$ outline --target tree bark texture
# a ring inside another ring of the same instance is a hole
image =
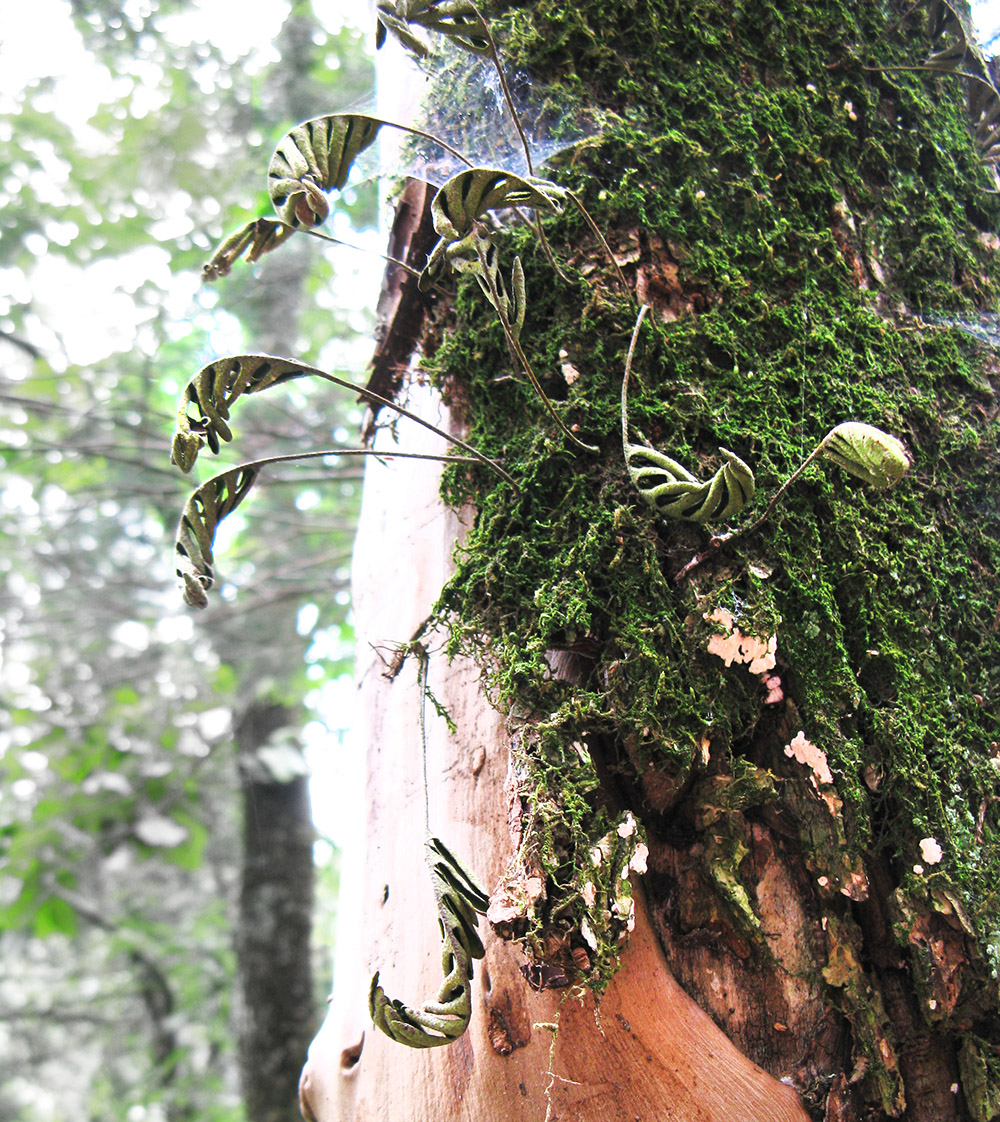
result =
[[[368,746],[366,861],[360,897],[341,898],[341,912],[364,933],[362,946],[338,938],[338,978],[349,978],[312,1047],[301,1085],[306,1116],[327,1120],[408,1118],[494,1122],[570,1118],[585,1122],[630,1122],[635,1118],[703,1119],[707,1122],[800,1122],[807,1117],[793,1091],[747,1060],[671,978],[644,907],[640,908],[624,966],[600,1004],[559,990],[533,991],[522,972],[525,957],[486,931],[486,958],[476,969],[473,1021],[467,1034],[449,1047],[417,1052],[400,1046],[373,1029],[367,1017],[367,983],[377,968],[387,992],[417,1007],[436,993],[441,977],[435,912],[423,856],[423,795],[418,731],[419,690],[412,656],[395,678],[390,677],[394,651],[425,619],[448,573],[463,523],[439,502],[437,468],[407,469],[400,461],[368,468],[354,566],[361,738]],[[509,855],[508,813],[519,815],[510,780],[506,725],[483,694],[480,671],[469,660],[434,657],[433,644],[429,686],[459,730],[451,736],[443,719],[427,716],[431,832],[442,836],[485,886],[493,887]],[[435,446],[405,424],[399,426],[405,450],[432,450]]]
[[[294,1108],[298,1071],[314,1028],[311,941],[314,873],[312,852],[314,836],[306,775],[274,775],[260,754],[272,734],[287,726],[294,717],[285,705],[255,701],[248,706],[236,729],[244,812],[243,851],[238,909],[236,1022],[242,1095],[250,1122],[283,1122]]]
[[[522,341],[559,413],[600,455],[569,448],[512,362],[493,313],[469,277],[430,311],[421,359],[474,443],[516,473],[519,489],[449,468],[439,506],[426,473],[371,467],[355,568],[369,760],[367,864],[349,916],[362,936],[302,1081],[307,1112],[319,1119],[821,1119],[825,1122],[988,1122],[1000,1112],[998,725],[1000,698],[1000,523],[995,495],[1000,385],[990,310],[1000,294],[1000,204],[971,124],[967,76],[921,68],[960,23],[957,6],[781,2],[592,3],[492,7],[509,64],[535,76],[531,93],[555,115],[605,112],[601,136],[565,155],[552,175],[578,192],[604,231],[630,292],[623,295],[603,250],[570,206],[544,220],[561,278],[529,229],[512,217],[496,239],[505,276],[520,255],[528,301]],[[430,725],[430,825],[491,890],[491,923],[469,1033],[451,1046],[415,1055],[364,1028],[365,988],[376,966],[388,993],[419,1007],[439,986],[431,897],[420,866],[423,820],[414,665],[387,679],[380,659],[412,635],[439,595],[431,646],[431,687],[459,728]],[[754,468],[758,495],[715,530],[650,509],[631,482],[622,452],[621,380],[639,303],[651,306],[633,349],[630,440],[646,439],[699,481],[712,479],[728,449]],[[902,440],[913,463],[896,488],[882,491],[840,461],[814,463],[758,526],[769,499],[833,427],[849,420],[877,426]],[[632,815],[643,835],[648,869],[636,884],[634,927],[626,947],[627,890],[599,880]],[[443,658],[443,631],[461,657]]]

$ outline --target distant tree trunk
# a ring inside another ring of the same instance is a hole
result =
[[[297,739],[300,716],[288,707],[255,695],[273,675],[274,658],[285,658],[284,636],[294,636],[295,614],[271,610],[265,622],[240,620],[242,639],[256,628],[257,650],[241,650],[240,670],[245,694],[253,698],[237,718],[235,734],[242,796],[243,844],[236,936],[237,968],[235,1019],[242,1097],[249,1122],[285,1122],[294,1111],[298,1074],[315,1026],[313,964],[311,939],[314,902],[313,827],[307,775]],[[306,280],[316,249],[304,237],[263,262],[259,274],[243,295],[245,321],[253,326],[252,350],[281,355],[296,354]],[[317,58],[317,23],[308,5],[293,4],[275,42],[282,63],[270,72],[263,98],[265,111],[276,127],[314,115],[319,93],[311,72]],[[272,435],[249,432],[241,438],[244,456],[274,452]],[[269,737],[287,727],[290,743],[283,746],[284,762],[268,756]]]
[[[288,725],[293,716],[285,706],[258,702],[250,705],[236,728],[244,816],[243,851],[237,925],[237,987],[236,1020],[243,1099],[249,1122],[285,1122],[294,1108],[299,1068],[313,1029],[313,984],[311,964],[311,938],[314,876],[312,827],[307,776],[281,774],[261,752],[271,735]]]
[[[653,309],[635,353],[632,421],[658,447],[706,481],[718,467],[720,444],[754,465],[760,495],[729,526],[746,528],[777,488],[836,423],[853,419],[892,430],[915,462],[895,491],[879,493],[831,463],[810,470],[761,528],[708,549],[706,529],[650,512],[632,486],[623,460],[619,408],[624,360],[635,319],[599,247],[572,214],[546,221],[555,255],[579,272],[561,282],[527,232],[513,220],[498,253],[506,270],[515,251],[523,257],[529,306],[522,338],[561,414],[602,447],[600,457],[569,450],[511,363],[494,319],[472,283],[425,335],[435,371],[468,435],[518,475],[519,493],[477,475],[460,517],[437,499],[430,471],[369,465],[355,566],[358,667],[369,758],[364,883],[341,905],[358,943],[338,950],[338,992],[302,1077],[303,1110],[319,1122],[717,1122],[883,1122],[988,1122],[1000,1112],[1000,1021],[996,986],[1000,836],[997,801],[1000,526],[995,495],[1000,391],[995,354],[972,339],[973,320],[998,297],[998,207],[974,146],[961,79],[898,69],[937,50],[950,7],[763,0],[692,4],[591,2],[518,6],[500,37],[518,66],[563,83],[545,103],[569,106],[580,95],[611,111],[599,146],[573,154],[564,173],[596,212],[637,299]],[[412,1052],[372,1030],[365,1013],[367,982],[377,967],[387,993],[418,1007],[441,983],[432,902],[421,859],[423,823],[415,665],[387,676],[392,647],[409,639],[448,580],[444,603],[467,658],[447,662],[433,636],[430,688],[458,726],[453,737],[436,717],[429,725],[429,822],[493,894],[469,1033],[448,1047]],[[635,882],[635,925],[601,1001],[586,991],[608,946],[594,931],[613,909],[592,903],[602,835],[630,811],[649,841],[648,873]]]

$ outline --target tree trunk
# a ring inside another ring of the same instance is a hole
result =
[[[283,761],[267,755],[268,739],[295,719],[285,705],[253,701],[237,724],[236,735],[243,801],[243,847],[237,929],[238,991],[235,1016],[243,1100],[249,1122],[284,1122],[296,1097],[296,1072],[307,1047],[314,1021],[310,1013],[313,1000],[311,945],[314,870],[313,865],[313,831],[306,769],[293,764],[302,757],[297,748],[285,746]]]
[[[529,304],[522,339],[560,413],[601,455],[570,451],[511,362],[492,313],[471,281],[425,331],[424,355],[473,442],[516,472],[520,489],[449,473],[443,506],[430,470],[369,465],[355,565],[359,667],[368,758],[365,876],[344,908],[357,942],[339,946],[336,998],[302,1077],[306,1117],[333,1120],[756,1120],[987,1122],[1000,1111],[1000,1019],[997,1015],[998,744],[997,505],[984,486],[998,459],[997,363],[977,314],[997,298],[998,207],[969,129],[964,77],[909,69],[950,43],[947,4],[887,11],[873,3],[591,4],[522,8],[495,29],[514,64],[560,83],[537,100],[567,108],[581,93],[611,112],[599,145],[577,151],[562,174],[596,214],[633,293],[653,312],[634,338],[631,427],[703,481],[718,468],[720,444],[754,467],[760,493],[746,511],[728,510],[730,538],[649,510],[631,484],[622,453],[619,401],[636,311],[623,297],[601,248],[570,208],[545,226],[570,279],[559,279],[529,232],[513,220],[499,245],[502,270],[522,256]],[[441,984],[431,895],[422,861],[423,805],[415,660],[390,675],[393,649],[413,635],[438,600],[429,687],[458,727],[428,721],[429,823],[492,893],[484,963],[476,971],[471,1029],[451,1046],[413,1053],[372,1030],[364,1012],[370,975],[412,1007],[432,998]],[[881,436],[811,468],[772,510],[767,500],[835,425],[848,420],[880,427],[903,439],[913,464],[894,490],[883,490],[893,449]],[[619,839],[630,840],[634,908],[618,875]]]
[[[469,1032],[448,1048],[420,1052],[401,1047],[373,1029],[367,1017],[367,984],[377,968],[388,992],[415,1006],[434,996],[441,980],[433,901],[423,858],[423,800],[418,727],[419,694],[414,659],[393,679],[389,668],[400,637],[408,638],[427,615],[447,574],[462,522],[439,502],[437,470],[406,471],[391,463],[368,467],[354,566],[362,743],[369,745],[365,872],[360,897],[340,898],[346,928],[361,927],[363,943],[338,935],[337,977],[349,979],[348,987],[337,990],[330,1015],[312,1046],[303,1079],[304,1113],[321,1120],[412,1118],[485,1122],[541,1121],[551,1103],[552,1116],[594,1122],[674,1117],[732,1122],[789,1122],[806,1118],[793,1091],[751,1064],[673,981],[642,905],[623,965],[596,1010],[593,998],[563,1000],[566,990],[533,991],[520,971],[525,959],[503,940],[485,934],[486,959],[478,966],[473,1018]],[[497,882],[509,855],[508,737],[503,721],[483,695],[480,671],[467,660],[432,659],[429,686],[459,729],[453,737],[442,719],[427,714],[431,831],[444,837],[485,886]],[[401,424],[401,446],[413,450],[442,450]]]

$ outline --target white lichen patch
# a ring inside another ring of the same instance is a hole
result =
[[[647,846],[641,842],[637,844],[636,849],[629,863],[629,868],[637,873],[642,874],[647,873],[647,862],[649,851]]]
[[[710,653],[723,659],[728,668],[734,663],[747,664],[751,673],[760,676],[773,671],[776,665],[777,636],[761,637],[743,634],[734,624],[734,618],[730,612],[722,608],[716,608],[710,613],[705,613],[704,617],[707,622],[719,624],[725,629],[725,634],[717,632],[710,637],[707,648]]]
[[[939,864],[944,854],[942,848],[935,838],[928,837],[921,840],[919,844],[921,855],[923,862],[929,865]]]
[[[819,784],[833,784],[833,778],[824,752],[806,738],[804,731],[800,730],[789,744],[785,745],[784,751],[785,755],[810,768],[813,773],[813,781],[817,788]]]
[[[785,755],[808,767],[811,772],[809,779],[817,793],[827,805],[831,814],[836,818],[842,806],[842,802],[834,791],[820,789],[824,786],[832,786],[834,782],[825,754],[821,749],[806,738],[804,731],[800,730],[792,740],[784,748]]]

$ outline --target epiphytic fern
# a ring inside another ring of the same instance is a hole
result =
[[[489,903],[488,897],[441,841],[430,835],[425,712],[429,692],[427,682],[429,660],[427,650],[418,642],[408,648],[419,658],[418,686],[420,693],[418,719],[424,794],[425,858],[432,882],[442,940],[442,970],[444,977],[435,1000],[415,1009],[396,999],[389,999],[379,984],[379,972],[374,973],[369,990],[369,1010],[374,1025],[398,1042],[417,1049],[449,1044],[466,1030],[471,1014],[471,984],[473,976],[473,960],[484,957],[484,949],[477,931],[476,913],[485,913]]]
[[[764,522],[783,495],[813,461],[819,458],[825,458],[838,465],[851,474],[879,490],[887,489],[899,481],[910,466],[911,461],[902,443],[895,437],[872,425],[855,421],[841,422],[828,432],[813,451],[772,496],[765,510],[757,519],[729,535],[726,540],[752,532]]]
[[[499,317],[514,364],[522,369],[547,410],[566,437],[587,452],[599,451],[595,446],[585,444],[568,429],[544,392],[519,342],[526,306],[523,270],[519,259],[515,259],[511,277],[511,294],[507,291],[498,263],[492,230],[484,220],[491,209],[525,206],[558,213],[569,192],[545,180],[534,178],[526,179],[498,169],[475,168],[456,174],[437,192],[431,206],[432,221],[439,238],[420,277],[419,286],[426,290],[446,265],[452,272],[473,274]]]
[[[460,243],[473,232],[491,210],[524,206],[540,211],[560,213],[568,193],[565,189],[544,179],[524,178],[502,170],[487,168],[471,168],[452,177],[437,192],[431,204],[432,223],[440,239],[431,252],[420,279],[420,287],[427,290],[448,259],[449,249]],[[482,236],[489,238],[489,232],[483,229]]]
[[[306,376],[316,377],[353,391],[370,402],[386,406],[444,438],[496,472],[516,488],[513,478],[499,465],[465,442],[367,388],[297,361],[263,354],[223,357],[203,367],[188,384],[182,396],[172,448],[172,461],[185,472],[190,471],[203,444],[207,443],[212,452],[218,453],[221,441],[232,440],[232,432],[228,423],[231,407],[240,396],[259,392],[290,380]]]
[[[264,217],[251,221],[223,241],[203,268],[203,277],[209,281],[225,275],[245,252],[247,262],[252,263],[284,242],[298,229],[315,234],[314,228],[326,220],[331,210],[327,192],[342,190],[347,183],[355,158],[372,145],[382,127],[398,129],[432,141],[469,166],[471,161],[448,143],[421,130],[374,117],[348,113],[335,113],[311,119],[298,124],[281,138],[269,162],[267,177],[268,189],[278,220]]]
[[[671,518],[702,523],[727,519],[739,512],[753,496],[755,489],[754,474],[747,464],[727,449],[719,448],[726,461],[709,481],[701,482],[677,461],[652,447],[644,438],[640,445],[629,440],[628,405],[628,387],[633,356],[640,326],[649,308],[645,304],[640,310],[633,333],[626,362],[622,386],[621,412],[623,452],[630,479],[643,498],[659,513]]]
[[[516,488],[515,481],[502,467],[465,442],[445,432],[406,409],[368,389],[296,361],[265,355],[240,355],[219,359],[203,367],[186,387],[179,408],[171,458],[185,473],[191,470],[204,443],[217,454],[222,442],[233,439],[228,422],[232,405],[241,395],[256,393],[301,376],[315,376],[355,391],[368,401],[387,406],[470,453],[465,457],[383,452],[367,449],[333,449],[273,457],[247,463],[212,478],[193,493],[185,505],[178,529],[175,545],[176,572],[187,603],[198,608],[207,606],[207,592],[214,582],[213,542],[218,524],[243,501],[263,467],[269,464],[320,457],[368,455],[485,463]]]
[[[239,506],[252,487],[259,471],[260,464],[246,464],[214,477],[197,489],[187,500],[178,527],[175,543],[176,574],[184,593],[184,599],[190,606],[207,607],[207,592],[214,582],[213,544],[218,523]]]
[[[471,1015],[471,983],[473,976],[473,960],[483,958],[484,949],[477,930],[476,913],[484,913],[489,903],[487,896],[439,839],[428,836],[425,845],[425,854],[436,902],[442,939],[442,969],[444,977],[436,998],[417,1009],[407,1006],[401,1000],[388,998],[379,983],[379,972],[374,973],[369,991],[369,1011],[375,1026],[399,1043],[416,1048],[425,1048],[446,1045],[461,1035],[467,1028]]]
[[[236,232],[226,237],[203,267],[202,272],[203,279],[212,281],[228,274],[236,261],[242,257],[251,265],[288,239],[296,231],[294,227],[266,217],[261,217],[248,223]]]
[[[419,57],[425,57],[428,52],[427,46],[413,31],[414,27],[441,34],[462,48],[476,54],[490,55],[492,39],[485,21],[476,8],[469,0],[376,0],[376,49],[382,49],[388,31],[409,51]]]
[[[382,47],[388,30],[409,50],[419,57],[426,55],[427,48],[411,29],[415,26],[444,35],[459,47],[489,59],[497,73],[503,97],[523,148],[528,175],[533,177],[534,169],[530,146],[506,79],[498,48],[488,23],[471,0],[378,0],[376,46]],[[630,295],[620,268],[603,235],[587,210],[576,196],[564,191],[574,202],[611,261],[626,296]],[[534,225],[542,249],[549,263],[562,275],[537,216]],[[511,202],[502,205],[519,205]]]
[[[902,478],[911,462],[902,443],[895,437],[874,426],[862,422],[848,421],[837,425],[828,433],[809,456],[776,491],[759,517],[729,533],[714,537],[707,548],[687,562],[675,575],[674,580],[679,581],[710,557],[719,547],[758,529],[768,517],[783,495],[813,461],[824,457],[878,490],[883,490],[892,486]]]

